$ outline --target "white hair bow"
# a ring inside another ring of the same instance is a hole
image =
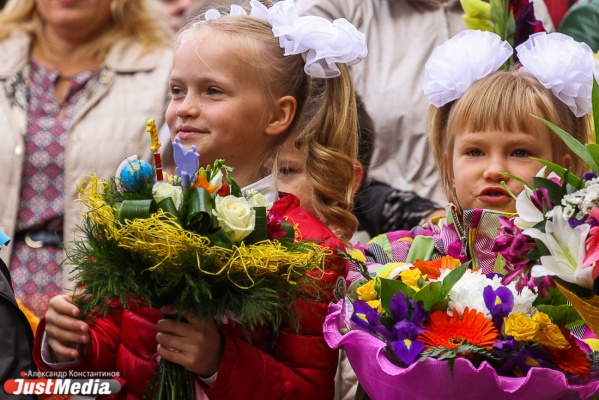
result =
[[[546,88],[550,90],[559,99],[568,106],[575,115],[579,117],[592,112],[591,96],[593,83],[593,77],[597,62],[588,44],[578,42],[569,36],[557,32],[551,33],[540,32],[532,35],[528,40],[516,48],[522,67],[520,69],[531,74]]]
[[[599,63],[595,58],[589,46],[560,33],[541,33],[532,34],[528,40],[516,48],[519,59],[522,65],[521,70],[532,75],[546,88],[552,91],[554,95],[568,106],[577,117],[587,114],[592,112],[591,99],[593,76]],[[459,98],[477,81],[498,70],[513,53],[512,47],[495,33],[473,30],[466,30],[453,37],[435,49],[425,65],[424,80],[424,93],[429,104],[439,107]]]
[[[425,65],[424,76],[424,93],[429,104],[439,107],[459,98],[477,81],[498,70],[509,58],[513,54],[513,50],[509,43],[503,40],[496,34],[487,31],[465,30],[445,42],[436,48]]]
[[[331,22],[324,18],[312,16],[298,16],[294,0],[280,0],[269,9],[257,0],[251,0],[251,10],[250,15],[267,20],[272,27],[273,35],[279,38],[280,45],[285,51],[284,55],[302,54],[305,60],[305,72],[313,77],[322,78],[329,78],[339,76],[340,72],[336,64],[341,63],[348,65],[356,64],[367,55],[367,48],[365,36],[346,20],[341,18]],[[205,13],[205,20],[214,20],[220,18],[220,13],[212,8]],[[246,15],[245,11],[237,5],[231,5],[231,15]]]

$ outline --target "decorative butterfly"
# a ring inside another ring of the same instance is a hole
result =
[[[176,169],[176,173],[182,178],[182,186],[188,187],[197,180],[197,172],[199,169],[199,158],[200,154],[196,152],[196,146],[192,146],[192,150],[186,151],[180,143],[180,139],[176,137],[173,146],[173,150],[174,160],[177,166]]]

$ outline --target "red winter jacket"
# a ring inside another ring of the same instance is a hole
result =
[[[318,281],[325,288],[331,288],[318,295],[318,299],[296,301],[299,330],[287,325],[281,327],[272,348],[268,350],[268,338],[271,334],[265,329],[255,331],[249,345],[240,329],[232,322],[221,327],[224,339],[224,351],[217,379],[211,388],[201,387],[210,399],[272,399],[303,400],[332,399],[334,395],[334,380],[337,364],[337,351],[329,348],[323,339],[322,328],[328,304],[333,299],[332,288],[339,276],[345,276],[347,272],[346,260],[335,256],[335,249],[344,247],[342,242],[312,214],[299,206],[299,201],[294,195],[287,195],[274,203],[289,222],[295,225],[303,240],[311,239],[322,241],[322,245],[333,249],[333,256],[328,258],[324,277]],[[92,332],[92,340],[85,358],[77,370],[102,371],[119,371],[122,387],[118,399],[141,399],[156,366],[156,322],[164,317],[157,309],[144,306],[116,312],[96,322]],[[51,367],[41,360],[41,344],[45,323],[43,319],[38,329],[34,352],[35,360],[41,370],[50,371]]]

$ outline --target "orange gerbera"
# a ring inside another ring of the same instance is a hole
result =
[[[552,349],[546,348],[546,349],[556,366],[566,373],[576,374],[582,377],[586,377],[590,376],[590,361],[582,350],[577,346],[574,338],[569,333],[562,329],[562,332],[568,341],[570,345],[568,348],[562,350],[558,349]]]
[[[453,313],[453,317],[449,316],[446,311],[440,310],[431,313],[429,323],[424,327],[429,329],[417,338],[424,342],[427,348],[438,346],[442,346],[448,348],[456,348],[463,344],[469,343],[477,346],[481,346],[490,350],[492,345],[498,341],[499,333],[490,319],[485,319],[484,314],[474,310],[465,309],[461,319],[456,311]]]
[[[429,278],[435,280],[439,278],[440,274],[440,269],[448,269],[452,270],[456,268],[461,265],[460,261],[450,256],[446,256],[433,260],[427,261],[419,259],[415,261],[413,265],[420,270],[423,275],[428,275]]]

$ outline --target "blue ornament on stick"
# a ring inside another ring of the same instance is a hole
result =
[[[137,155],[129,157],[122,162],[117,169],[116,176],[115,176],[118,186],[125,191],[136,192],[141,191],[146,184],[154,179],[154,169],[149,163],[143,160],[139,160]]]

